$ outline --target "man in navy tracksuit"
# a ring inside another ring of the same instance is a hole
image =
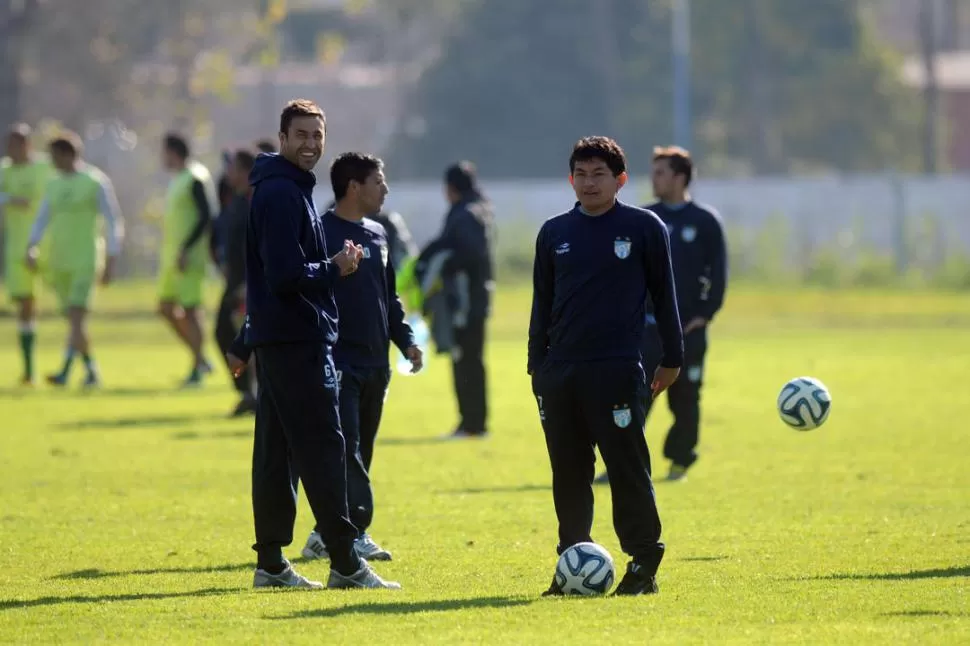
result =
[[[570,161],[570,176],[578,201],[573,209],[544,223],[537,236],[534,270],[534,295],[529,333],[528,364],[552,467],[554,504],[559,522],[558,554],[577,543],[592,541],[594,449],[597,445],[610,472],[615,527],[622,549],[633,558],[614,594],[635,595],[658,591],[655,576],[664,552],[660,521],[650,476],[650,457],[643,433],[647,379],[640,357],[647,296],[654,304],[664,355],[649,385],[654,397],[676,381],[683,358],[683,345],[666,229],[653,213],[618,202],[615,196],[627,179],[624,151],[611,139],[590,136],[576,143]],[[556,580],[545,594],[562,594]]]
[[[664,455],[671,463],[667,477],[668,481],[684,480],[687,470],[699,459],[696,449],[699,439],[700,409],[700,393],[703,381],[704,361],[708,345],[707,334],[708,326],[723,305],[727,278],[727,253],[721,217],[711,208],[694,202],[687,192],[694,174],[694,167],[689,152],[679,147],[659,147],[654,150],[652,179],[654,194],[658,201],[645,207],[658,215],[668,228],[675,279],[679,312],[684,333],[684,375],[667,391],[667,399],[674,421],[667,434],[664,446]],[[648,328],[644,337],[643,356],[647,366],[659,362],[662,352],[651,305],[648,301]],[[609,480],[606,472],[596,480],[603,482]],[[652,401],[647,401],[648,415]]]
[[[375,442],[390,378],[389,347],[391,340],[412,363],[412,371],[417,372],[422,366],[422,352],[416,345],[396,291],[396,275],[390,256],[390,245],[384,227],[365,215],[379,212],[388,191],[381,161],[373,156],[356,153],[346,153],[337,157],[331,166],[330,175],[336,204],[322,216],[324,232],[329,245],[328,253],[339,252],[339,241],[349,240],[364,251],[355,273],[337,282],[334,291],[339,317],[339,332],[334,354],[339,389],[339,406],[341,425],[347,445],[347,481],[350,518],[359,532],[355,546],[359,555],[366,560],[391,560],[391,554],[376,543],[367,532],[373,517],[373,496],[369,477]],[[329,552],[318,526],[310,535],[302,552],[305,558],[326,558]]]
[[[327,588],[400,588],[399,584],[382,580],[353,549],[358,533],[349,517],[347,500],[346,449],[338,412],[338,386],[332,353],[337,337],[337,310],[334,298],[335,284],[356,270],[363,251],[348,240],[337,254],[329,256],[322,223],[312,200],[315,177],[311,171],[322,155],[325,137],[325,118],[320,108],[308,100],[290,101],[280,116],[280,155],[259,155],[250,176],[253,192],[247,235],[247,318],[241,334],[233,346],[231,361],[234,371],[245,367],[237,354],[254,347],[259,384],[252,471],[252,489],[257,559],[254,587],[325,587],[296,573],[284,558],[281,549],[291,543],[296,512],[295,475],[302,481],[317,524],[330,550],[331,568]]]

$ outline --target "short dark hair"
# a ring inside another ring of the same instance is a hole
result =
[[[685,187],[690,184],[694,176],[694,165],[689,151],[679,146],[668,146],[664,147],[658,146],[653,149],[653,162],[667,160],[670,167],[674,175],[683,175],[685,178]]]
[[[339,201],[345,197],[348,191],[350,182],[355,181],[362,184],[367,180],[369,176],[383,168],[383,161],[372,155],[356,152],[346,152],[337,156],[331,165],[330,170],[331,185],[335,200]]]
[[[237,149],[233,155],[232,159],[234,165],[248,172],[252,169],[255,163],[255,155],[250,151],[246,149]]]
[[[180,159],[185,160],[190,156],[190,148],[186,139],[179,134],[170,132],[165,135],[163,142],[165,150],[169,151],[177,155]]]
[[[60,134],[49,142],[49,149],[52,154],[57,153],[68,155],[75,158],[79,156],[83,149],[83,145],[79,136],[75,133],[68,131]]]
[[[257,150],[263,153],[278,153],[278,148],[276,143],[269,139],[261,139],[256,142],[255,146]]]
[[[618,176],[626,171],[626,159],[624,151],[616,141],[611,138],[603,136],[591,136],[582,138],[575,143],[569,161],[570,173],[574,172],[576,163],[597,160],[603,161],[614,175]]]
[[[21,141],[28,141],[32,133],[32,128],[27,124],[22,122],[20,123],[16,123],[11,126],[8,131],[8,135],[10,138],[17,139]]]
[[[448,167],[445,172],[444,180],[446,185],[451,187],[462,194],[478,191],[477,169],[473,163],[469,161],[460,161]]]
[[[280,115],[280,132],[285,134],[288,133],[289,128],[293,119],[299,117],[318,117],[324,121],[324,130],[326,133],[326,118],[322,109],[313,101],[306,99],[295,99],[287,103]]]

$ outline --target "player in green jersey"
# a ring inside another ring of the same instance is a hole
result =
[[[63,367],[59,373],[48,377],[48,383],[59,386],[65,385],[75,356],[80,355],[86,368],[85,387],[93,387],[101,384],[92,354],[86,328],[86,320],[98,265],[99,215],[104,218],[107,255],[101,282],[106,285],[110,281],[123,234],[119,208],[111,182],[101,171],[81,161],[82,145],[79,137],[71,132],[53,140],[49,147],[52,161],[58,173],[48,184],[30,233],[27,254],[27,267],[36,271],[39,245],[46,233],[50,239],[48,266],[50,280],[70,324],[70,329]]]
[[[201,384],[203,375],[212,369],[203,354],[203,321],[201,309],[204,281],[207,267],[212,206],[215,202],[215,187],[210,173],[202,164],[190,159],[190,149],[185,139],[175,134],[167,134],[163,147],[163,162],[166,169],[174,174],[167,191],[158,290],[159,312],[192,353],[193,365],[184,386],[195,386]]]
[[[6,150],[7,156],[0,160],[0,213],[2,217],[5,244],[4,255],[5,261],[4,278],[10,298],[17,303],[18,331],[23,361],[22,384],[33,385],[34,381],[33,351],[35,336],[35,303],[36,281],[25,261],[32,221],[42,199],[47,182],[51,179],[52,173],[49,163],[36,157],[32,152],[30,143],[31,129],[25,124],[18,124],[11,128],[7,136]]]

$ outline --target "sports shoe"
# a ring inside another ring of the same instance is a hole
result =
[[[676,464],[672,464],[668,473],[666,480],[669,482],[673,482],[686,480],[687,468]]]
[[[362,561],[361,568],[352,575],[348,576],[343,575],[335,570],[331,569],[327,587],[331,589],[350,589],[359,588],[400,590],[402,586],[398,582],[386,581],[376,574],[366,561]]]
[[[302,556],[307,559],[329,559],[329,553],[319,533],[314,530],[309,536],[305,545],[301,552]]]
[[[456,429],[456,430],[443,436],[442,439],[447,440],[474,439],[485,439],[489,436],[487,431],[471,431],[463,429]]]
[[[58,374],[54,375],[47,375],[46,380],[49,385],[62,387],[67,384],[67,376],[63,374]]]
[[[391,561],[392,557],[391,553],[380,546],[375,542],[369,534],[365,533],[355,541],[354,546],[356,553],[363,559],[370,561]]]
[[[242,397],[234,409],[230,414],[230,418],[236,418],[255,413],[257,406],[257,399],[251,395],[247,394]]]
[[[612,596],[633,596],[647,594],[653,594],[659,592],[659,588],[654,575],[648,575],[641,565],[631,561],[627,566],[627,572],[614,591]]]
[[[309,580],[303,576],[295,572],[291,566],[287,563],[285,569],[279,574],[271,574],[262,569],[255,569],[253,588],[291,588],[314,589],[323,589],[325,586],[320,582]]]
[[[201,387],[203,384],[203,372],[197,367],[192,369],[188,376],[181,385],[181,389],[191,389]]]
[[[88,389],[96,389],[101,386],[101,382],[99,376],[95,373],[89,373],[86,377],[83,383],[83,388]]]
[[[543,592],[541,596],[545,597],[550,596],[564,596],[564,593],[554,575],[550,588]]]

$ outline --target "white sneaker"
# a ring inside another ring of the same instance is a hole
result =
[[[329,559],[329,554],[327,548],[318,532],[314,531],[310,534],[304,547],[301,552],[302,556],[307,559]]]
[[[362,566],[357,572],[349,576],[342,575],[335,570],[331,569],[327,587],[331,589],[350,589],[359,588],[400,590],[402,587],[400,583],[388,581],[385,581],[379,576],[371,568],[366,561],[362,561]]]
[[[369,534],[365,533],[355,541],[354,546],[355,550],[360,557],[369,561],[388,561],[392,560],[392,556],[390,552],[384,549],[375,542]]]
[[[288,588],[321,589],[325,587],[321,582],[311,581],[295,572],[288,563],[286,568],[281,574],[271,574],[261,569],[255,569],[253,588]]]

